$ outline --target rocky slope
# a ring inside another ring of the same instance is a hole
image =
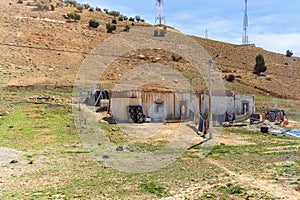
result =
[[[0,79],[3,87],[15,88],[18,87],[27,87],[68,86],[72,86],[77,72],[80,66],[89,53],[100,43],[112,35],[106,32],[106,24],[111,22],[114,17],[110,15],[97,11],[91,12],[85,9],[81,14],[81,19],[76,22],[69,22],[62,16],[77,10],[76,8],[69,5],[64,4],[57,6],[57,1],[51,0],[55,7],[55,11],[39,11],[34,4],[34,1],[24,0],[22,4],[18,4],[16,0],[0,0],[0,25],[2,28],[0,30]],[[231,74],[236,76],[235,84],[263,94],[281,98],[298,99],[300,92],[298,86],[300,77],[299,58],[293,57],[289,58],[281,54],[266,51],[260,47],[236,45],[190,36],[200,43],[211,56],[215,64],[216,69],[220,71],[223,77]],[[255,63],[255,57],[260,53],[264,56],[268,70],[265,72],[265,76],[257,76],[253,74],[253,67]],[[127,23],[132,28],[137,28],[143,26],[150,26],[146,23],[136,23],[133,25],[128,21],[118,21],[117,28],[114,34],[122,31]],[[168,52],[163,52],[159,62],[164,63],[173,61]],[[129,56],[125,65],[121,62],[115,63],[121,68],[126,70],[126,66],[133,68],[132,60]],[[187,63],[181,61],[174,65],[179,69],[183,69],[184,73],[188,73]],[[95,19],[100,22],[99,28],[90,28],[87,22],[91,19]],[[117,71],[110,71],[107,80],[113,81]],[[135,58],[141,53],[136,52],[131,55]],[[156,55],[148,55],[152,60]]]

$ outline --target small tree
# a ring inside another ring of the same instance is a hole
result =
[[[89,22],[89,26],[95,28],[97,28],[99,26],[99,22],[93,19],[92,18]]]
[[[107,24],[106,25],[107,33],[112,33],[115,29],[116,31],[116,26],[109,23]]]
[[[112,24],[117,24],[117,20],[116,19],[112,19]]]
[[[141,21],[141,17],[139,15],[135,16],[135,18],[136,22],[140,22]]]
[[[286,56],[289,57],[291,57],[293,54],[293,52],[289,50],[286,51]]]
[[[267,70],[267,66],[266,68],[264,58],[262,54],[258,54],[256,57],[256,63],[254,67],[254,72],[258,74],[262,73],[260,72],[265,72]]]
[[[103,9],[104,13],[108,14],[109,10],[106,8]]]

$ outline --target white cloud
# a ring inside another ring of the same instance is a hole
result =
[[[165,13],[167,25],[170,25],[184,33],[197,36],[204,37],[206,30],[208,30],[209,38],[212,39],[235,44],[241,44],[242,37],[244,1],[214,0],[216,1],[206,0],[201,1],[197,0],[165,0]],[[276,52],[285,54],[287,49],[293,50],[295,56],[300,56],[300,29],[299,22],[300,18],[299,11],[299,0],[282,1],[266,0],[250,0],[248,4],[249,30],[249,36],[250,42],[265,49]],[[156,10],[155,0],[149,0],[145,1],[133,0],[126,1],[122,0],[86,0],[93,5],[115,10],[119,10],[123,15],[132,16],[139,15],[152,25],[155,22]],[[85,0],[79,0],[81,3]]]
[[[267,50],[285,54],[286,50],[292,50],[295,56],[299,56],[300,54],[300,33],[291,33],[281,34],[268,33],[264,34],[258,34],[252,35],[253,40],[256,45],[261,47]]]

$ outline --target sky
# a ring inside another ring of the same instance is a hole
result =
[[[242,44],[244,9],[244,0],[164,0],[164,6],[163,12],[166,20],[166,24],[175,28],[186,34],[204,37],[207,29],[209,39],[236,44]],[[254,44],[267,50],[283,54],[288,50],[292,50],[295,56],[300,57],[300,0],[248,0],[248,33],[250,43]],[[157,15],[157,11],[156,0],[76,0],[80,3],[87,3],[92,6],[110,10],[117,10],[123,15],[130,17],[134,17],[138,15],[148,23],[155,24],[155,20]]]

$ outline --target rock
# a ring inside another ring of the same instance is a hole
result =
[[[144,59],[145,61],[146,57],[144,55],[141,54],[139,55],[138,56],[139,59]]]
[[[265,78],[265,80],[272,81],[272,77],[268,75],[266,75]]]

